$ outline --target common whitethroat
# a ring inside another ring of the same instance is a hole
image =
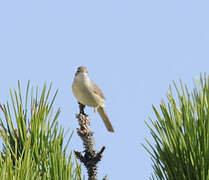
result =
[[[81,104],[96,108],[95,109],[96,112],[97,110],[103,120],[104,123],[108,131],[113,132],[114,132],[113,126],[112,125],[106,113],[104,108],[105,98],[102,92],[93,81],[89,78],[87,68],[82,66],[80,67],[78,67],[77,71],[75,74],[74,80],[72,86],[73,93],[76,98],[80,104]]]

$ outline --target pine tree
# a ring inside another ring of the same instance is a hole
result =
[[[81,167],[77,162],[72,160],[72,153],[68,155],[67,152],[68,145],[72,134],[68,132],[64,132],[64,129],[57,122],[60,112],[59,108],[53,116],[53,104],[57,94],[57,90],[50,101],[51,94],[50,96],[52,85],[47,89],[46,84],[44,86],[39,96],[39,88],[30,87],[29,81],[27,86],[25,96],[22,95],[20,83],[18,81],[18,90],[10,90],[11,104],[8,102],[4,105],[0,103],[0,110],[3,112],[0,117],[0,136],[3,142],[3,147],[1,147],[0,160],[0,178],[10,180],[10,179],[21,180],[76,180],[85,179],[81,177]],[[67,143],[64,143],[65,133],[67,136]]]
[[[174,82],[175,91],[173,92],[171,86],[167,98],[167,104],[163,100],[160,106],[160,110],[159,112],[155,106],[153,106],[156,118],[154,119],[150,118],[151,124],[146,122],[154,141],[154,146],[150,141],[146,140],[149,145],[144,146],[151,156],[154,172],[151,179],[166,180],[209,180],[209,78],[206,74],[204,77],[200,75],[200,80],[195,82],[194,90],[190,93],[188,89],[180,80],[180,90]]]

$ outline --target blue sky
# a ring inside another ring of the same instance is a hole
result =
[[[74,116],[78,111],[78,107],[72,93],[71,86],[74,74],[78,66],[83,65],[88,67],[90,76],[102,90],[106,98],[106,110],[112,122],[116,132],[112,134],[107,132],[100,118],[91,108],[86,108],[92,121],[92,129],[95,133],[96,145],[98,151],[104,144],[106,148],[103,159],[99,166],[99,175],[100,179],[107,174],[110,179],[140,179],[144,180],[149,178],[152,171],[150,156],[139,144],[144,142],[144,138],[151,138],[149,132],[144,123],[153,113],[151,106],[153,104],[157,106],[165,96],[169,85],[173,80],[177,81],[180,78],[190,86],[194,77],[198,77],[200,73],[208,72],[209,64],[209,10],[209,1],[177,0],[173,1],[159,0],[140,1],[136,0],[110,0],[100,1],[96,0],[60,1],[49,0],[23,1],[0,1],[0,79],[1,83],[0,102],[5,102],[9,96],[9,88],[17,87],[17,80],[21,81],[22,85],[26,86],[27,80],[31,80],[31,84],[41,86],[46,82],[53,82],[54,90],[60,89],[55,103],[56,107],[61,107],[62,111],[59,122],[67,129],[75,130],[78,126]],[[81,142],[75,132],[69,150],[82,150]]]

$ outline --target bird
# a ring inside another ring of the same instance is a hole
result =
[[[98,112],[100,115],[106,127],[109,132],[114,132],[114,129],[106,113],[104,104],[105,102],[105,98],[102,92],[96,84],[90,79],[88,75],[88,71],[86,67],[82,66],[81,66],[79,67],[78,67],[76,72],[74,78],[72,86],[72,90],[75,97],[78,101],[80,104],[92,107],[94,107],[94,110]]]

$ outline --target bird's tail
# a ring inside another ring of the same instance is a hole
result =
[[[102,118],[105,125],[108,131],[113,132],[114,132],[113,126],[112,125],[104,109],[104,107],[100,106],[97,108],[97,110],[99,113],[101,117]]]

